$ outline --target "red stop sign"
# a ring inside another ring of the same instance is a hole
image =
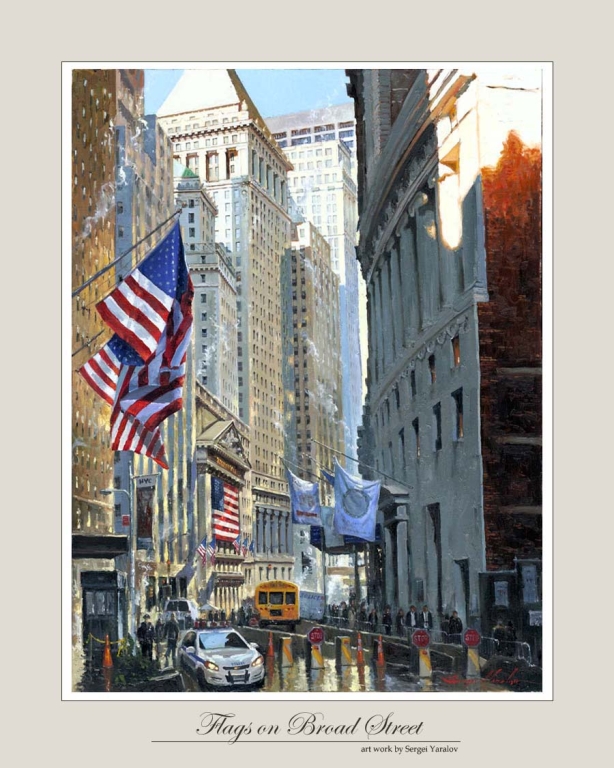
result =
[[[324,638],[324,630],[320,627],[313,627],[309,632],[307,636],[310,643],[315,644],[319,644],[323,642]]]
[[[479,632],[475,629],[468,628],[463,635],[463,640],[464,644],[468,647],[476,647],[480,644],[481,636]]]
[[[419,648],[427,648],[430,644],[430,636],[428,631],[424,629],[418,629],[413,632],[412,637],[412,641],[413,645]]]

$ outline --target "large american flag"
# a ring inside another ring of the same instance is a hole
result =
[[[111,423],[112,449],[130,451],[149,456],[161,466],[168,468],[158,426],[171,414],[181,409],[187,350],[191,335],[193,286],[188,273],[178,223],[169,234],[123,282],[97,306],[101,314],[116,333],[107,345],[90,359],[79,371],[97,393],[112,406]],[[157,339],[155,348],[150,352],[150,340]],[[123,288],[125,282],[132,286],[128,292]],[[146,344],[139,341],[139,333],[146,339]],[[166,324],[160,328],[160,320],[163,316]],[[147,293],[144,286],[149,286],[151,290]],[[163,302],[161,294],[167,297]]]
[[[215,536],[222,541],[234,542],[240,533],[239,516],[238,488],[217,477],[211,477],[212,487],[211,495],[212,503],[212,526]]]

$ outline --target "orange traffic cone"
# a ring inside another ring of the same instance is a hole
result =
[[[383,640],[381,635],[379,635],[378,644],[377,660],[376,662],[377,666],[384,666],[385,662],[383,648]]]
[[[359,632],[357,636],[357,651],[356,660],[357,664],[364,664],[364,657],[361,633]]]
[[[103,668],[108,669],[113,668],[113,662],[111,652],[110,641],[107,633],[105,641],[105,646],[103,654]]]
[[[273,637],[272,632],[269,632],[269,637],[267,653],[267,657],[273,657],[274,659],[274,654]]]

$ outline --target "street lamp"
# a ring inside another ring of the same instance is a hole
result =
[[[130,522],[129,547],[129,633],[135,641],[136,637],[136,592],[135,583],[136,579],[135,572],[136,550],[136,532],[135,517],[133,509],[132,482],[132,476],[130,479],[130,491],[123,489],[104,489],[99,492],[104,495],[110,495],[116,493],[122,493],[126,495],[128,499],[129,514]]]

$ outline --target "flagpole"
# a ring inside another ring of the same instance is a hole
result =
[[[413,490],[413,486],[407,484],[407,483],[387,474],[376,468],[366,464],[361,460],[356,459],[345,453],[320,442],[311,437],[311,441],[317,443],[317,444],[345,457],[379,474],[409,489],[409,490]]]

